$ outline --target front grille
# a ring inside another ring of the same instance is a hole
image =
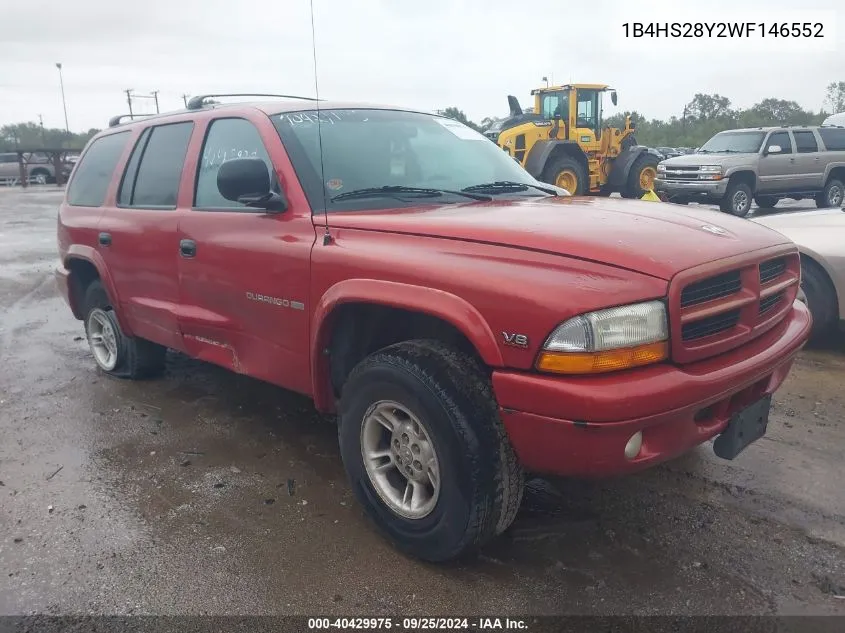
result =
[[[684,288],[681,295],[681,307],[684,308],[716,299],[728,296],[737,292],[741,289],[740,271],[736,270],[725,273],[696,282]]]
[[[740,310],[731,310],[731,311],[719,314],[686,324],[682,325],[682,341],[689,341],[701,339],[730,329],[737,325],[740,315]]]
[[[765,261],[759,265],[760,284],[766,284],[781,276],[786,270],[787,266],[785,258],[779,258]]]
[[[735,349],[762,335],[777,325],[787,314],[797,295],[800,275],[800,262],[798,254],[787,247],[770,248],[763,254],[749,253],[734,256],[724,261],[722,270],[713,270],[713,262],[679,273],[669,287],[669,318],[672,335],[672,357],[674,362],[681,364],[691,363]]]
[[[759,314],[762,315],[768,312],[778,305],[778,304],[783,297],[783,291],[774,295],[765,298],[760,301],[759,310]]]

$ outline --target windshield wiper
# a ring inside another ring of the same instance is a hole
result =
[[[450,194],[464,197],[480,201],[489,201],[493,199],[488,195],[474,194],[469,192],[432,188],[426,188],[402,186],[388,186],[365,188],[354,190],[333,196],[330,200],[333,202],[338,200],[384,196],[390,196],[397,197],[397,194],[415,195],[419,197],[438,197],[444,194]]]
[[[469,186],[462,189],[463,192],[481,192],[495,195],[502,193],[507,193],[525,191],[530,187],[551,195],[558,196],[557,192],[550,188],[528,183],[512,181],[495,181],[493,182],[485,183]]]

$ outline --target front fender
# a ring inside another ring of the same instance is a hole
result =
[[[641,154],[645,152],[654,154],[659,157],[659,153],[646,146],[638,145],[634,145],[621,151],[619,155],[614,159],[608,181],[609,188],[614,191],[620,191],[624,189],[627,182],[631,167],[635,161]]]
[[[371,279],[350,279],[336,283],[325,292],[316,306],[311,323],[311,360],[313,397],[317,408],[322,411],[332,410],[334,406],[330,383],[328,360],[323,351],[328,345],[333,323],[333,314],[336,308],[345,303],[370,303],[424,313],[448,322],[467,337],[487,365],[495,367],[503,366],[501,351],[492,330],[477,309],[460,297],[440,290],[408,284]]]

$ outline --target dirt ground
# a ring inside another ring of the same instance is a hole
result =
[[[51,272],[56,260],[55,219],[61,193],[50,187],[0,191],[0,614],[54,613],[161,614],[563,614],[845,614],[845,351],[841,348],[803,351],[784,387],[777,393],[769,433],[733,462],[718,460],[706,444],[686,457],[637,476],[602,482],[533,481],[514,527],[474,561],[443,566],[426,565],[396,553],[369,525],[345,484],[333,420],[317,416],[306,398],[172,354],[165,378],[135,383],[108,378],[96,371],[81,330],[56,290]]]

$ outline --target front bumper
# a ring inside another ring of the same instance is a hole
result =
[[[664,193],[668,196],[670,200],[674,198],[682,198],[690,200],[703,199],[714,201],[718,201],[725,196],[728,184],[728,179],[724,179],[717,181],[708,181],[692,180],[688,181],[680,180],[669,180],[658,178],[655,179],[654,189],[658,193]]]
[[[612,374],[565,379],[544,375],[499,371],[493,373],[493,384],[503,422],[511,442],[524,467],[531,472],[566,476],[601,477],[633,472],[678,456],[721,433],[734,413],[779,388],[788,374],[795,356],[807,340],[811,326],[810,314],[805,305],[796,301],[788,315],[768,333],[747,344],[723,354],[683,366],[663,364]],[[642,446],[637,457],[628,460],[623,453],[628,440],[638,431],[642,431]]]

